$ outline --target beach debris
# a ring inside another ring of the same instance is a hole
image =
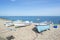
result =
[[[57,28],[58,27],[57,24],[54,24],[53,28]]]
[[[5,37],[8,39],[6,40],[10,40],[16,38],[12,35]]]
[[[57,26],[52,26],[55,28],[57,28]]]

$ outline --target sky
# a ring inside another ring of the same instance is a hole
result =
[[[60,16],[60,0],[0,0],[0,16]]]

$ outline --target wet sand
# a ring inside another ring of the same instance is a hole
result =
[[[57,29],[54,29],[52,23],[50,26],[50,30],[45,31],[41,33],[36,33],[34,30],[33,32],[33,28],[35,27],[33,24],[29,26],[17,28],[14,27],[16,26],[14,26],[8,27],[11,28],[16,30],[17,31],[12,30],[12,31],[6,29],[7,27],[3,24],[7,21],[10,21],[8,20],[0,19],[0,36],[5,39],[6,39],[7,36],[12,35],[15,37],[13,40],[60,40],[60,26],[59,24]]]

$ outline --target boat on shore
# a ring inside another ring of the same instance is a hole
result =
[[[31,22],[27,21],[23,21],[18,20],[14,21],[9,21],[4,23],[5,26],[14,26],[12,25],[17,26],[27,26],[31,24]]]
[[[6,22],[4,25],[9,26],[13,26],[11,25],[18,26],[27,26],[32,24],[37,25],[47,25],[52,24],[52,22],[48,22],[46,21],[38,23],[36,23],[28,21],[17,20],[15,21]]]

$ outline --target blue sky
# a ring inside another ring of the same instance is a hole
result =
[[[60,16],[60,0],[0,0],[0,16]]]

